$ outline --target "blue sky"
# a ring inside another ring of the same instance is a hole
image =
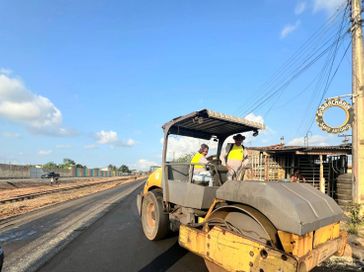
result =
[[[50,161],[60,163],[63,158],[70,158],[89,167],[100,167],[110,164],[126,164],[133,168],[145,168],[160,161],[162,131],[160,126],[174,117],[204,108],[235,115],[252,117],[265,123],[268,129],[247,145],[265,145],[278,143],[282,135],[287,143],[299,144],[309,129],[312,144],[329,144],[340,143],[342,139],[321,132],[315,124],[308,127],[320,98],[314,91],[302,91],[302,87],[318,75],[323,66],[324,61],[302,75],[263,107],[250,112],[245,112],[266,90],[263,86],[281,66],[333,13],[342,0],[272,1],[80,1],[34,1],[2,0],[0,4],[0,17],[2,21],[0,31],[0,163],[44,163]],[[325,96],[328,97],[351,92],[350,49]],[[333,120],[339,113],[330,113]],[[349,35],[343,43],[348,44]]]

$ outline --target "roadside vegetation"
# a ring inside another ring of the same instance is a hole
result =
[[[192,159],[195,153],[194,152],[187,154],[180,157],[173,161],[176,162],[183,163],[187,163],[191,162]]]
[[[82,168],[88,168],[84,165],[80,164],[73,160],[69,158],[64,158],[62,163],[58,164],[52,161],[47,163],[42,166],[43,169],[50,171],[50,170],[65,169],[70,169],[71,167]],[[129,168],[127,165],[123,164],[122,163],[120,167],[114,166],[116,165],[109,164],[107,168],[108,168],[109,171],[118,171],[127,174],[129,174],[134,170]]]
[[[68,158],[64,158],[63,161],[63,163],[58,164],[52,161],[47,163],[43,165],[43,169],[51,170],[56,169],[68,169],[73,166],[75,166],[79,168],[81,168],[86,167],[81,164],[77,163],[73,160]]]
[[[358,235],[359,231],[359,230],[363,225],[364,227],[364,216],[361,214],[362,204],[356,203],[352,203],[348,208],[348,232],[351,234]]]

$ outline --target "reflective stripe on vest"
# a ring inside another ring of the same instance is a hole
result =
[[[203,156],[204,155],[198,152],[194,155],[194,156],[191,161],[192,164],[197,164],[201,161],[200,160]],[[194,168],[203,168],[203,166],[201,165],[195,165]]]
[[[244,157],[244,151],[242,146],[237,146],[234,144],[232,148],[227,157],[228,160],[235,160],[242,161]]]

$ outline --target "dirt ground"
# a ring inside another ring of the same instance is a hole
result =
[[[364,271],[364,268],[363,263],[356,259],[351,257],[338,257],[334,256],[329,259],[329,260],[324,262],[324,263],[317,267],[312,270],[314,272],[327,272],[340,271],[351,272]]]
[[[22,201],[6,203],[7,204],[1,204],[0,215],[0,220],[4,219],[28,212],[46,206],[78,198],[101,191],[106,190],[127,182],[135,181],[135,178],[122,178],[116,179],[114,176],[113,178],[109,178],[86,180],[85,179],[58,185],[41,185],[33,187],[29,187],[17,188],[1,190],[0,195],[0,199],[5,199],[31,193],[40,192],[52,189],[60,188],[64,188],[76,185],[98,183],[96,182],[104,181],[105,183],[98,184],[93,186],[72,190],[65,191],[42,196]]]
[[[13,182],[9,181],[0,183],[0,199],[5,199],[14,197],[30,193],[41,192],[58,188],[65,188],[70,186],[86,184],[90,184],[103,181],[107,182],[111,180],[115,180],[115,177],[111,177],[109,178],[88,178],[69,180],[65,181],[65,180],[60,179],[58,184],[51,185],[49,180],[28,182],[24,181]],[[119,179],[125,180],[129,178],[125,177],[120,177]]]
[[[333,256],[318,267],[313,270],[313,272],[320,272],[343,271],[347,272],[356,271],[364,271],[364,225],[359,230],[358,235],[354,235],[350,234],[348,238],[348,242],[349,246],[346,250],[344,256],[342,257]],[[342,226],[343,229],[347,229],[346,223],[343,223]]]

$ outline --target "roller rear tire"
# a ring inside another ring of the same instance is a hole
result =
[[[143,231],[146,237],[150,240],[158,240],[162,239],[168,235],[169,229],[169,215],[163,211],[163,207],[162,203],[163,199],[162,192],[159,190],[152,190],[146,194],[143,200],[142,207],[142,217],[141,215]]]

